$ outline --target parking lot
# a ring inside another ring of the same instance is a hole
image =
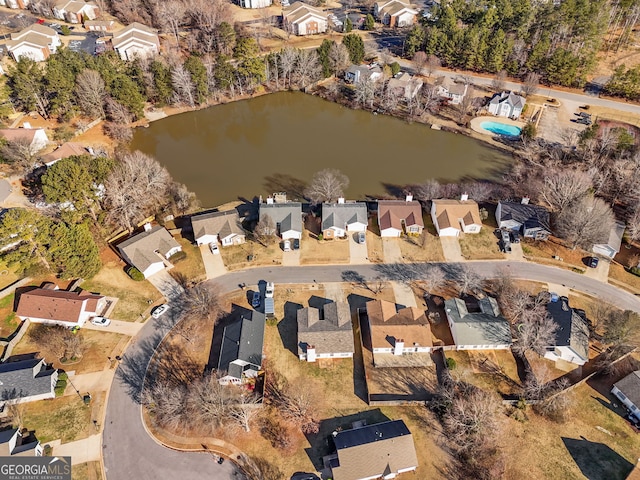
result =
[[[98,36],[95,32],[90,32],[86,34],[75,34],[69,38],[67,45],[70,50],[77,52],[84,52],[88,53],[92,55],[95,54],[96,48],[96,41]],[[64,44],[64,37],[61,37]]]

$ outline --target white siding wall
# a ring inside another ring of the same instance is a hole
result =
[[[217,235],[213,234],[206,234],[196,239],[196,243],[199,245],[207,245],[211,243],[217,243]]]
[[[394,228],[388,228],[381,231],[381,237],[400,237],[401,233],[401,231]]]
[[[281,232],[281,237],[283,240],[292,239],[301,239],[302,233],[296,231],[290,230],[285,232]]]
[[[147,278],[154,274],[159,272],[163,270],[165,267],[164,268],[164,263],[159,261],[159,262],[154,263],[147,268],[144,272],[142,272],[145,278]]]
[[[367,228],[367,224],[359,223],[355,223],[347,225],[347,231],[352,232],[365,232]]]

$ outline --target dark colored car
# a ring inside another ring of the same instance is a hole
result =
[[[252,302],[252,307],[257,308],[260,306],[261,302],[261,296],[259,292],[255,292],[253,293]]]
[[[510,232],[510,239],[512,243],[520,243],[520,236],[518,232],[514,231]]]
[[[510,238],[509,231],[504,229],[499,230],[501,234],[501,238],[504,243],[510,242]]]
[[[293,239],[293,248],[294,250],[298,250],[300,247],[300,240],[296,238],[297,239]]]
[[[626,418],[631,424],[633,426],[637,429],[640,429],[640,420],[632,413],[630,413]]]
[[[318,476],[314,474],[310,473],[301,472],[298,472],[294,473],[290,480],[320,480]]]
[[[588,266],[591,268],[597,268],[597,267],[599,263],[599,258],[597,257],[590,257]]]

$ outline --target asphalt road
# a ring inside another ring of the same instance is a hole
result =
[[[148,480],[165,479],[212,480],[233,480],[234,476],[231,461],[219,466],[207,453],[183,453],[160,446],[149,436],[142,422],[140,405],[136,398],[143,380],[150,357],[168,328],[150,319],[129,347],[120,366],[109,395],[103,437],[104,463],[108,480]],[[419,277],[424,268],[429,268],[429,264],[380,264],[370,265],[279,267],[265,267],[230,273],[211,281],[220,285],[224,293],[238,289],[239,284],[255,285],[262,280],[284,283],[341,282],[345,271],[356,272],[365,279],[370,280],[380,277],[392,280],[406,280]],[[621,308],[640,312],[640,298],[610,285],[570,271],[553,267],[523,262],[474,262],[439,264],[450,276],[463,265],[473,269],[484,278],[494,278],[505,269],[515,278],[560,284],[602,299]]]

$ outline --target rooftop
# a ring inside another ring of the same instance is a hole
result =
[[[574,309],[570,307],[566,297],[561,297],[556,301],[547,303],[547,310],[549,314],[558,327],[555,334],[556,338],[555,346],[564,346],[569,347],[580,357],[585,361],[589,361],[589,331],[588,326],[584,320]]]
[[[299,354],[304,353],[308,345],[313,345],[318,354],[327,353],[341,353],[354,352],[354,338],[352,326],[350,309],[347,302],[331,302],[323,306],[323,315],[321,319],[319,308],[310,307],[301,309],[297,311],[298,343]]]
[[[245,366],[254,366],[258,368],[262,365],[262,358],[264,338],[265,322],[265,315],[254,310],[249,313],[242,316],[224,328],[222,344],[217,368],[220,371],[226,371],[228,374],[237,378],[242,378],[242,373]],[[246,365],[234,364],[238,359],[240,364],[248,364]]]
[[[632,403],[640,408],[640,370],[636,370],[619,381],[614,384]]]
[[[157,252],[164,256],[172,249],[180,246],[167,230],[162,226],[158,225],[147,231],[146,230],[135,235],[117,245],[118,249],[126,255],[134,266],[142,273],[151,265],[161,260],[156,253]]]
[[[497,221],[507,221],[512,220],[520,224],[524,225],[526,229],[539,227],[551,233],[549,221],[549,213],[547,209],[541,206],[529,204],[525,204],[518,202],[505,202],[501,201],[501,218]]]
[[[193,215],[191,219],[194,235],[196,239],[200,238],[207,234],[212,235],[218,235],[221,239],[233,234],[243,235],[244,231],[240,224],[240,218],[236,209],[227,211],[215,212]]]
[[[36,318],[69,322],[73,323],[78,321],[82,313],[86,311],[91,312],[95,312],[99,301],[105,297],[85,291],[75,292],[39,288],[21,294],[16,312],[17,316],[25,318]]]
[[[432,335],[429,322],[423,310],[413,307],[403,308],[396,312],[396,307],[394,303],[382,300],[373,300],[366,303],[367,315],[370,326],[372,348],[390,348],[394,346],[396,339],[404,339],[405,345],[426,346],[433,346]]]
[[[299,202],[288,202],[284,203],[260,204],[260,219],[267,215],[271,218],[276,226],[280,223],[280,233],[289,231],[302,232],[302,204]]]
[[[0,364],[0,402],[8,399],[28,397],[53,392],[53,387],[51,377],[56,370],[47,367],[44,359],[29,359],[27,360]]]
[[[380,230],[391,228],[402,230],[403,222],[407,227],[412,226],[424,227],[421,204],[417,201],[387,200],[380,200],[378,203],[378,215]]]
[[[348,225],[356,223],[361,223],[367,225],[368,221],[367,208],[366,203],[362,202],[347,202],[343,203],[322,203],[322,225],[321,229],[324,230],[334,227],[343,229]]]
[[[433,199],[432,202],[435,209],[435,214],[437,219],[438,225],[440,229],[451,228],[461,229],[459,219],[463,220],[465,225],[469,225],[474,224],[481,225],[480,215],[478,205],[475,201],[470,200]]]
[[[456,345],[477,345],[486,346],[512,344],[512,337],[509,323],[501,314],[496,300],[491,297],[486,297],[478,301],[478,311],[470,313],[464,300],[457,298],[445,300],[445,308],[447,315],[455,326]]]

